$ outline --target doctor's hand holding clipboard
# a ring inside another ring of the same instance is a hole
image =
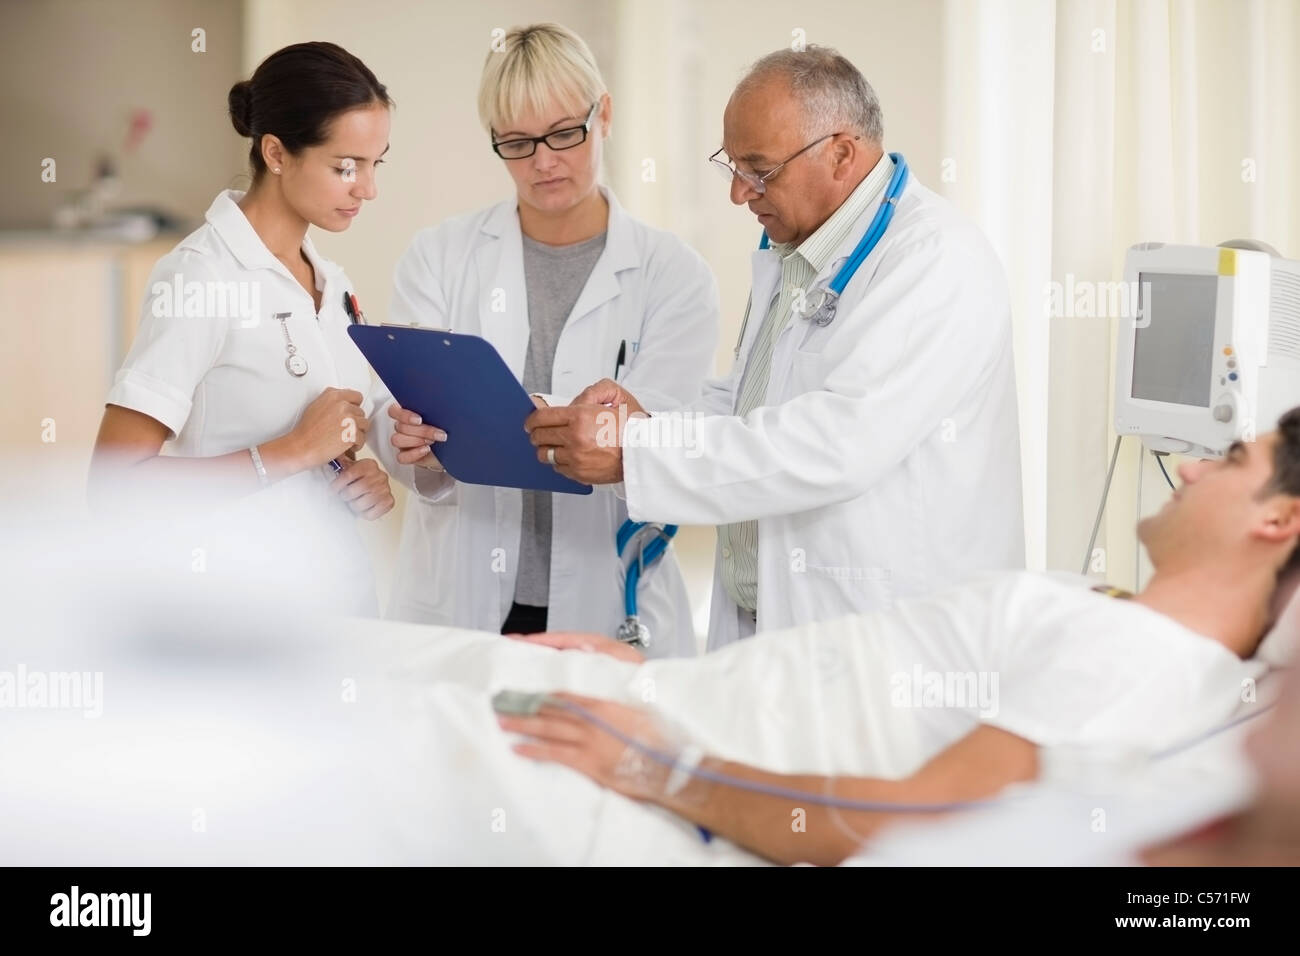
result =
[[[621,447],[617,444],[602,443],[597,437],[601,432],[601,423],[609,417],[611,407],[620,411],[623,420],[649,416],[636,397],[612,379],[604,379],[584,389],[569,406],[541,408],[527,419],[525,425],[540,461],[551,463],[560,474],[577,481],[594,484],[611,484],[624,480]]]
[[[447,441],[447,433],[437,426],[424,424],[422,418],[415,412],[403,408],[394,400],[388,407],[388,415],[394,422],[391,444],[396,451],[395,461],[437,472],[445,471],[431,446],[435,443]],[[546,407],[545,401],[534,394],[531,399],[538,408]]]
[[[388,407],[387,414],[395,423],[391,443],[396,451],[396,462],[440,472],[445,470],[437,458],[431,446],[435,443],[445,441],[447,436],[442,429],[432,425],[426,425],[418,414],[402,407],[394,400]]]

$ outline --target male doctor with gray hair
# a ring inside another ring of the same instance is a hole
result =
[[[709,159],[729,181],[731,202],[747,205],[765,231],[762,247],[754,253],[751,295],[731,373],[707,384],[698,402],[673,414],[691,414],[690,441],[667,442],[635,397],[608,379],[589,387],[570,406],[539,409],[525,422],[540,458],[577,481],[623,484],[633,520],[719,526],[709,643],[710,650],[752,634],[888,607],[896,597],[932,591],[981,570],[1023,568],[1024,552],[1018,422],[1009,301],[1002,266],[986,238],[948,202],[923,186],[899,154],[885,154],[880,102],[860,72],[834,49],[811,47],[804,51],[778,51],[759,60],[737,86],[724,112],[722,148]],[[619,443],[605,439],[613,405],[627,407]]]

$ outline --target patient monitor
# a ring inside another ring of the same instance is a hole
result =
[[[1233,241],[1212,248],[1150,242],[1131,247],[1125,263],[1125,287],[1135,293],[1136,307],[1121,319],[1117,348],[1114,414],[1117,435],[1137,435],[1150,450],[1217,459],[1236,440],[1249,440],[1274,428],[1282,413],[1300,404],[1300,262],[1284,259],[1264,243]]]

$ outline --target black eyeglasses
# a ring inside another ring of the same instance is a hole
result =
[[[509,160],[528,158],[534,154],[539,143],[545,143],[551,150],[558,151],[573,148],[582,144],[587,138],[594,115],[599,105],[599,100],[593,105],[582,125],[556,130],[542,136],[513,139],[499,142],[494,140],[491,145],[497,155],[504,159]]]

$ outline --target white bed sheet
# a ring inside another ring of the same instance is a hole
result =
[[[597,655],[524,646],[491,636],[388,622],[357,621],[348,625],[353,646],[386,663],[392,698],[403,710],[398,716],[420,792],[431,798],[404,839],[426,848],[430,862],[475,864],[760,865],[764,860],[721,839],[705,843],[695,828],[674,815],[604,790],[568,768],[525,760],[511,751],[512,738],[499,730],[488,700],[498,689],[562,690],[637,704],[649,698],[683,726],[709,752],[776,770],[895,776],[905,771],[906,757],[893,767],[868,766],[861,758],[864,728],[847,721],[829,727],[826,715],[852,713],[856,701],[851,680],[806,694],[798,679],[766,673],[767,684],[757,688],[740,672],[719,681],[717,671],[695,664],[699,681],[657,681],[658,661],[640,667]],[[1071,789],[1054,782],[1027,787],[1012,804],[927,824],[935,841],[917,840],[914,850],[870,851],[854,862],[994,863],[1033,859],[1047,863],[1092,856],[1111,860],[1164,829],[1185,827],[1239,805],[1249,795],[1250,779],[1239,754],[1248,724],[1124,777],[1119,784],[1110,775],[1090,793],[1087,775],[1071,768]],[[969,835],[968,852],[937,837],[949,828]],[[1100,837],[1091,814],[1102,798],[1111,809]],[[1019,842],[1003,832],[1009,828],[1025,837]],[[905,753],[897,740],[890,753]],[[1263,704],[1241,706],[1241,714]]]

